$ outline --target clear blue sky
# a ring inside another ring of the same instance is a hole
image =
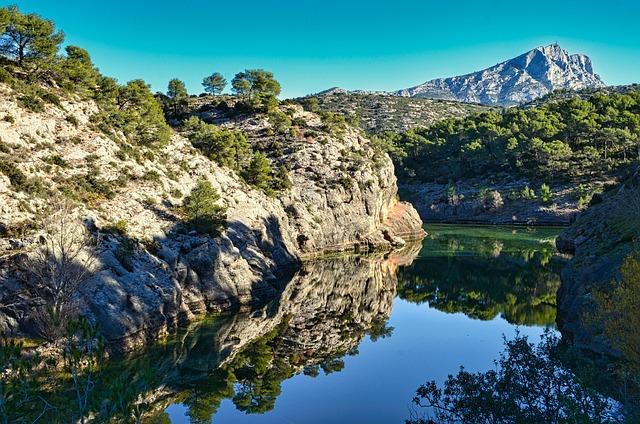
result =
[[[184,80],[191,93],[200,93],[202,77],[218,70],[230,80],[237,71],[247,68],[263,68],[273,71],[283,87],[283,97],[297,96],[337,86],[349,89],[390,90],[412,86],[433,78],[451,76],[475,71],[517,55],[537,46],[557,41],[572,53],[586,53],[593,59],[595,69],[608,85],[640,82],[640,32],[638,26],[640,3],[636,0],[537,0],[532,2],[459,0],[455,1],[360,0],[234,1],[199,0],[126,0],[32,0],[0,1],[0,5],[17,4],[23,11],[36,12],[54,21],[66,34],[66,42],[87,48],[101,71],[122,81],[140,77],[151,83],[154,90],[165,90],[167,81],[174,76]]]

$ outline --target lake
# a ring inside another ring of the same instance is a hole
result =
[[[252,313],[213,317],[163,344],[123,363],[122,376],[130,372],[133,385],[144,367],[155,376],[144,405],[164,423],[323,423],[334,422],[401,423],[410,415],[410,401],[418,386],[431,378],[440,382],[463,365],[469,371],[484,371],[492,366],[503,346],[503,337],[511,338],[518,331],[536,341],[546,328],[555,328],[555,294],[563,261],[555,252],[554,241],[560,229],[426,225],[427,236],[422,243],[385,256],[335,258],[309,263],[288,283],[279,299]]]

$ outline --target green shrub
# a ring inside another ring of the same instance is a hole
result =
[[[264,153],[260,152],[256,152],[247,167],[241,173],[241,175],[246,182],[251,185],[262,190],[269,195],[273,194],[273,190],[271,186],[272,180],[272,170],[270,161]]]
[[[3,117],[3,121],[10,123],[14,123],[15,121],[14,117],[11,115],[8,114]]]
[[[545,183],[544,182],[541,186],[540,193],[540,197],[542,201],[546,204],[552,203],[553,199],[553,195],[551,191],[549,186]]]
[[[62,168],[69,168],[70,164],[59,155],[53,155],[43,159],[44,162],[49,164],[58,166]]]
[[[78,127],[79,123],[78,119],[75,116],[71,115],[67,115],[65,118],[65,120],[71,124],[76,127]]]
[[[338,179],[338,183],[346,190],[349,190],[353,188],[355,183],[354,182],[353,178],[350,177],[345,175],[343,175]]]
[[[14,79],[12,75],[4,67],[0,66],[0,83],[8,83],[8,84],[12,83]]]
[[[24,108],[33,112],[39,113],[44,111],[44,105],[42,101],[37,97],[31,94],[26,94],[18,98],[19,105]]]
[[[183,127],[189,139],[195,147],[202,151],[207,157],[220,165],[228,167],[236,170],[240,169],[251,156],[251,149],[246,136],[242,131],[236,130],[230,130],[214,125],[206,123],[196,117],[192,117],[185,121]]]
[[[534,190],[528,186],[525,186],[520,192],[520,198],[528,200],[535,200],[538,198],[537,197]]]
[[[61,105],[60,99],[56,94],[48,91],[44,91],[39,92],[39,97],[46,102],[54,105],[60,108],[63,108],[62,103]]]
[[[193,228],[200,233],[215,236],[219,235],[226,222],[226,207],[219,204],[220,196],[210,182],[204,178],[199,180],[188,196],[184,199],[183,208],[184,214],[188,224]]]
[[[105,226],[103,229],[106,232],[121,235],[126,235],[128,225],[126,220],[122,219],[119,220],[111,223]]]
[[[155,183],[155,184],[159,184],[161,180],[161,176],[157,171],[153,170],[148,170],[143,176],[143,180]]]
[[[7,161],[2,160],[4,161],[0,161],[0,172],[8,177],[11,184],[14,188],[19,189],[26,183],[27,179],[26,175],[13,164]]]
[[[114,255],[126,270],[130,272],[133,272],[135,268],[134,265],[134,261],[135,253],[137,249],[137,243],[132,239],[128,237],[122,237]]]

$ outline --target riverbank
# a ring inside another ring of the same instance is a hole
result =
[[[587,185],[581,184],[562,184],[543,187],[540,183],[533,183],[526,179],[516,180],[496,181],[485,179],[472,179],[452,184],[427,183],[411,184],[399,184],[400,197],[414,206],[424,222],[481,225],[556,226],[562,227],[571,225],[580,212],[587,207],[594,195],[598,195],[606,185],[614,181],[595,181]]]

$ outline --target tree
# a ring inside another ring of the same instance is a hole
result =
[[[171,134],[171,130],[167,124],[161,107],[158,101],[151,92],[149,87],[144,81],[139,79],[130,81],[124,86],[118,85],[112,78],[100,77],[96,97],[100,104],[102,112],[94,118],[102,121],[106,129],[110,131],[114,128],[123,132],[128,138],[130,142],[146,145],[163,145],[169,141]]]
[[[545,423],[549,424],[572,423],[618,423],[618,412],[606,397],[582,386],[573,373],[563,368],[558,348],[559,339],[547,332],[537,346],[529,342],[526,336],[517,335],[515,339],[505,342],[505,350],[500,356],[496,369],[485,372],[471,373],[461,368],[456,376],[450,375],[441,389],[434,380],[419,387],[413,400],[416,406],[429,409],[430,414],[426,416],[415,415],[407,424],[420,424],[489,423],[496,424],[519,423]]]
[[[272,170],[270,162],[267,156],[261,152],[255,152],[247,168],[243,171],[242,175],[245,181],[251,185],[264,191],[268,194],[272,193],[271,183],[273,178],[272,175]]]
[[[183,205],[184,212],[189,224],[200,233],[212,235],[218,235],[226,222],[226,208],[219,204],[220,196],[216,189],[212,185],[210,181],[202,178],[197,183],[189,195],[185,199]]]
[[[178,113],[182,106],[184,106],[188,97],[188,93],[184,82],[176,78],[174,78],[169,81],[168,86],[167,95],[173,108],[174,114],[178,114]]]
[[[100,74],[93,64],[89,54],[86,50],[76,46],[70,45],[65,48],[66,57],[62,63],[62,71],[67,80],[71,83],[67,88],[71,89],[75,89],[79,86],[87,88],[95,88]]]
[[[210,94],[215,95],[221,94],[226,86],[227,82],[220,72],[216,72],[211,75],[204,78],[202,84],[204,88],[204,91]]]
[[[242,97],[248,104],[251,108],[268,110],[275,106],[277,96],[280,94],[281,88],[280,84],[274,78],[273,73],[260,69],[246,70],[235,75],[232,81],[232,87],[234,92]]]
[[[192,141],[193,145],[200,150],[210,159],[223,166],[238,170],[245,164],[251,153],[251,149],[246,136],[241,130],[231,130],[211,124],[208,124],[196,117],[191,117],[184,122],[184,128],[187,133],[188,138]]]
[[[51,59],[55,56],[64,38],[64,34],[56,31],[53,21],[44,19],[36,14],[22,14],[16,6],[11,6],[0,9],[0,20],[4,27],[0,36],[0,51],[4,56],[16,61],[20,66],[24,66],[25,61],[41,62]]]
[[[41,336],[50,340],[54,340],[62,335],[66,322],[73,313],[73,301],[80,288],[96,272],[97,245],[98,241],[89,232],[80,219],[77,211],[69,200],[56,200],[43,216],[41,223],[43,234],[40,244],[30,256],[26,263],[25,273],[27,276],[25,280],[28,291],[37,304],[33,316]]]

